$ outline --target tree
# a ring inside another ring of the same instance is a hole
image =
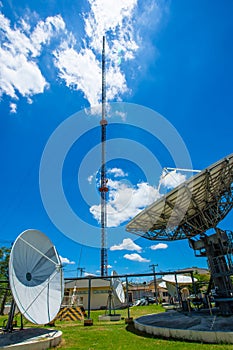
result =
[[[11,249],[6,247],[1,247],[0,250],[0,275],[1,279],[7,279],[8,281],[8,268],[10,253]]]
[[[0,250],[0,280],[3,281],[7,281],[4,283],[5,282],[1,282],[0,295],[1,302],[0,309],[0,315],[3,315],[6,301],[7,301],[7,299],[9,291],[9,267],[8,269],[10,253],[11,249],[6,247],[1,247]]]
[[[210,275],[209,273],[205,274],[200,274],[196,271],[195,270],[193,277],[197,279],[197,281],[195,283],[195,287],[196,293],[200,293],[207,290],[209,283],[210,279]],[[190,286],[190,291],[193,295],[194,293],[194,291],[193,286]]]

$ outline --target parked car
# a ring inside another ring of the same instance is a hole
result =
[[[145,305],[154,304],[156,302],[155,298],[146,296],[144,297],[142,297],[142,298],[135,301],[133,305],[134,306],[141,306]]]

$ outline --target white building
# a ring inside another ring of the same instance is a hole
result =
[[[88,299],[89,279],[83,279],[79,280],[66,281],[65,284],[64,298],[61,306],[82,305],[86,310],[88,307]],[[105,309],[107,305],[110,288],[110,281],[103,279],[91,279],[90,307],[92,310],[99,309]],[[119,299],[113,294],[113,301],[115,308],[119,308],[123,306]]]

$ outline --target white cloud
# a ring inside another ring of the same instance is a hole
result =
[[[134,8],[137,4],[137,0],[118,0],[117,2],[114,0],[89,0],[90,7],[90,11],[85,17],[86,32],[90,38],[91,36],[92,38],[92,44],[93,48],[96,44],[95,42],[98,38],[101,39],[104,33],[110,30],[114,33],[118,31],[122,33],[121,35],[125,34],[124,25],[127,27],[131,25],[131,23],[127,23],[128,21],[132,21],[132,16]],[[93,38],[92,34],[94,34]]]
[[[107,268],[112,269],[112,266],[111,265],[107,265]]]
[[[47,17],[45,21],[39,21],[37,25],[31,35],[30,39],[33,46],[34,53],[35,57],[39,55],[41,51],[42,45],[48,44],[53,36],[54,36],[56,32],[65,30],[65,25],[64,21],[60,15],[56,15],[58,16],[51,17]]]
[[[173,170],[168,173],[164,171],[161,176],[160,180],[160,184],[169,189],[173,188],[177,186],[186,180],[186,176],[180,173],[175,170]]]
[[[84,272],[84,277],[93,276],[98,276],[95,274],[87,272]],[[100,273],[100,271],[98,270],[95,272]]]
[[[149,53],[153,44],[148,44],[149,33],[157,28],[163,13],[163,2],[159,3],[151,0],[142,4],[137,0],[88,0],[89,11],[82,14],[84,30],[84,35],[76,41],[77,35],[67,31],[65,22],[60,15],[50,16],[32,25],[33,20],[39,15],[34,16],[26,15],[22,17],[12,26],[9,20],[4,15],[0,15],[0,31],[1,37],[0,60],[1,68],[0,91],[0,97],[5,94],[15,99],[22,95],[30,101],[29,97],[43,92],[49,87],[49,83],[43,74],[38,63],[38,59],[44,47],[50,45],[52,39],[59,34],[60,44],[53,50],[55,66],[58,70],[58,75],[65,83],[67,87],[81,91],[92,107],[99,106],[101,99],[101,56],[103,35],[106,35],[106,84],[108,101],[120,100],[123,94],[130,91],[127,85],[127,74],[132,74],[139,71],[145,59],[145,49],[149,58],[154,59]],[[131,72],[126,62],[134,60],[134,66],[131,66]],[[140,63],[135,59],[140,56]]]
[[[101,68],[97,59],[95,55],[89,48],[83,49],[79,52],[75,51],[73,47],[54,51],[55,60],[55,64],[59,70],[59,77],[64,80],[67,86],[79,90],[83,92],[84,96],[89,102],[91,106],[95,106],[99,103],[101,96]]]
[[[143,262],[149,262],[151,261],[147,259],[142,257],[138,254],[137,253],[134,253],[130,254],[126,254],[125,253],[124,258],[132,261]]]
[[[30,26],[21,18],[18,23],[16,23],[12,30],[10,21],[2,14],[0,14],[0,32],[1,36],[0,59],[1,70],[0,87],[0,96],[5,94],[17,100],[20,95],[27,97],[44,92],[49,85],[42,73],[36,59],[40,56],[43,45],[48,44],[53,36],[55,36],[60,30],[64,30],[65,25],[64,22],[60,16],[49,17],[37,24],[34,29],[30,31]]]
[[[27,97],[27,100],[28,104],[32,104],[33,102],[33,100],[31,98]]]
[[[13,98],[18,99],[17,92],[21,94],[22,96],[26,96],[41,93],[43,92],[47,85],[45,78],[42,75],[37,65],[33,61],[28,61],[26,56],[22,54],[14,54],[11,52],[0,47],[0,63],[2,67],[1,69],[0,88],[0,95],[5,94]]]
[[[152,247],[149,247],[153,250],[163,249],[167,249],[168,247],[168,245],[164,243],[159,243],[155,245],[150,246]]]
[[[91,183],[92,185],[93,177],[95,176],[91,175],[87,177],[89,178],[87,179],[90,185]]]
[[[63,258],[65,257],[60,256],[61,263],[64,264],[69,265],[73,265],[76,263],[73,261],[71,261],[67,258]]]
[[[77,35],[67,31],[64,20],[60,15],[50,16],[32,25],[33,20],[39,15],[26,14],[22,17],[12,26],[9,20],[0,13],[0,31],[1,37],[0,60],[1,68],[0,91],[0,97],[5,94],[16,99],[21,95],[27,97],[42,93],[49,87],[49,83],[41,71],[38,61],[44,47],[50,45],[52,38],[60,34],[60,43],[54,50],[54,63],[58,71],[59,76],[69,88],[81,91],[92,107],[98,106],[101,100],[101,56],[103,35],[106,35],[106,75],[107,101],[120,100],[123,94],[130,91],[127,85],[127,75],[130,71],[127,61],[134,60],[134,66],[131,66],[131,72],[139,72],[143,64],[148,66],[145,59],[145,50],[149,58],[154,60],[154,45],[150,40],[150,33],[158,28],[164,11],[164,3],[151,0],[141,3],[137,0],[88,0],[89,11],[82,14],[84,33],[83,37],[76,41]],[[140,63],[135,59],[140,57]]]
[[[17,111],[17,105],[14,103],[10,103],[10,112],[11,114],[15,114]]]
[[[135,39],[136,36],[133,24],[134,12],[137,5],[137,0],[89,0],[90,12],[83,14],[85,37],[82,41],[83,47],[77,51],[75,48],[76,40],[68,41],[64,41],[60,47],[54,51],[55,63],[59,71],[60,78],[64,80],[67,86],[82,91],[92,108],[100,103],[101,99],[101,82],[102,72],[100,59],[100,55],[102,51],[102,41],[103,35],[107,34],[106,46],[106,76],[107,100],[119,99],[121,95],[128,91],[125,74],[123,72],[118,60],[129,60],[134,58],[135,52],[139,49]]]
[[[110,69],[118,68],[119,61],[119,54],[126,59],[132,59],[136,50],[139,48],[135,40],[133,21],[137,5],[137,0],[121,0],[117,1],[113,0],[89,0],[90,8],[90,12],[84,16],[85,28],[86,33],[89,38],[91,48],[101,54],[102,46],[102,38],[107,32],[111,37],[111,43],[106,42],[106,50],[107,54],[110,59]]]
[[[107,169],[109,170],[107,172],[112,175],[114,175],[115,178],[120,177],[125,177],[129,175],[122,170],[123,169],[118,168],[114,167],[116,168]]]
[[[110,247],[111,252],[112,251],[121,250],[127,250],[132,251],[137,250],[135,251],[141,252],[142,248],[138,245],[133,242],[132,240],[133,239],[127,238],[122,240],[124,241],[118,245],[114,245]]]
[[[160,183],[158,188],[150,185],[145,182],[140,183],[135,186],[133,186],[124,179],[119,181],[114,178],[121,177],[126,177],[129,175],[119,168],[113,168],[108,170],[108,174],[112,175],[113,179],[109,178],[108,180],[109,196],[107,204],[107,227],[116,227],[136,216],[140,211],[154,202],[162,196],[159,192],[160,185],[162,185],[169,189],[177,186],[186,180],[186,176],[180,173],[175,170],[168,173],[163,172],[163,173],[160,179]],[[101,216],[101,204],[90,206],[90,212],[98,222],[100,222]],[[162,249],[162,245],[157,248],[158,249]]]
[[[123,121],[127,120],[126,119],[127,113],[119,111],[115,111],[115,115],[120,117],[122,120]]]
[[[109,179],[108,183],[109,189],[109,200],[107,204],[107,227],[117,227],[122,223],[127,221],[139,213],[140,211],[160,197],[158,189],[144,182],[137,184],[137,186],[133,187],[128,184],[124,182],[118,181],[114,181]],[[91,213],[98,222],[100,222],[101,205],[93,205],[90,209]]]

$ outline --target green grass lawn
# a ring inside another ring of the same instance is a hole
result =
[[[130,350],[147,350],[151,349],[168,350],[175,349],[200,350],[200,344],[201,346],[201,350],[228,350],[233,349],[233,345],[228,345],[224,344],[218,345],[204,344],[154,338],[148,335],[136,331],[132,325],[125,325],[125,318],[127,318],[127,309],[123,310],[118,310],[117,313],[120,313],[122,318],[120,321],[112,322],[104,322],[98,320],[98,316],[105,313],[102,311],[91,311],[91,317],[93,320],[93,326],[84,326],[83,322],[77,321],[56,321],[55,329],[63,331],[62,342],[57,349],[76,350],[121,350],[125,349]],[[130,308],[130,316],[136,318],[142,315],[161,312],[164,311],[161,306],[153,305]],[[27,322],[25,326],[31,326]]]
[[[98,320],[98,316],[105,313],[102,311],[94,311],[90,314],[93,321],[93,326],[86,327],[80,322],[74,322],[64,321],[62,322],[56,321],[56,329],[63,331],[63,338],[62,343],[57,349],[75,350],[73,349],[92,350],[111,350],[109,349],[120,350],[126,349],[129,350],[145,350],[154,349],[166,350],[175,349],[200,350],[200,343],[183,342],[179,341],[154,338],[148,335],[139,333],[132,325],[125,325],[125,318],[127,318],[127,310],[121,310],[116,312],[121,314],[122,318],[120,321],[114,322],[104,322]],[[153,305],[145,306],[134,307],[130,309],[130,316],[136,318],[142,315],[153,313],[163,312],[164,310],[161,306]],[[233,345],[221,345],[201,344],[201,350],[221,350],[233,349]]]

